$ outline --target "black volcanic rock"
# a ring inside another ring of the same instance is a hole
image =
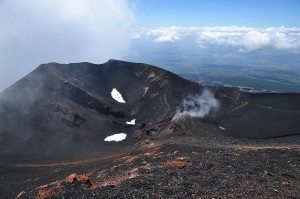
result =
[[[0,198],[7,198],[174,198],[299,198],[300,188],[300,170],[299,143],[300,115],[300,94],[263,94],[243,93],[235,89],[226,87],[206,87],[184,79],[163,69],[144,64],[112,60],[100,65],[88,63],[66,64],[51,63],[42,65],[0,94]],[[194,110],[208,103],[200,100],[192,103],[182,103],[202,94],[207,88],[218,101],[220,106],[203,117],[177,117],[177,111],[185,107]],[[105,142],[103,138],[116,133],[127,133],[126,139],[118,143]],[[110,93],[114,87],[119,91],[127,103],[120,103],[114,100]],[[136,125],[129,125],[125,123],[136,118]]]
[[[51,63],[41,65],[35,70],[0,94],[0,145],[1,151],[18,153],[67,153],[76,153],[80,151],[109,151],[111,146],[130,146],[143,138],[158,138],[169,135],[173,132],[179,133],[187,121],[183,119],[176,124],[172,120],[177,108],[187,96],[201,93],[203,89],[201,85],[184,79],[170,72],[150,65],[111,60],[103,64],[79,63],[63,64]],[[211,91],[219,101],[221,106],[218,110],[201,119],[194,119],[196,127],[192,131],[196,134],[200,131],[204,123],[221,132],[219,126],[225,128],[223,134],[241,137],[274,137],[299,134],[300,122],[300,94],[245,94],[231,88],[219,87],[209,87]],[[117,133],[126,133],[128,136],[126,140],[119,143],[108,143],[103,141],[105,137]],[[117,88],[127,103],[118,103],[110,95],[113,88]],[[137,119],[137,125],[133,126],[126,125],[126,121]],[[280,96],[281,102],[273,100]],[[285,105],[290,104],[289,108]]]

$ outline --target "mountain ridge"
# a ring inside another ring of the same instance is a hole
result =
[[[187,80],[168,71],[157,67],[141,63],[134,63],[117,60],[110,60],[102,64],[94,64],[86,62],[65,64],[51,63],[43,64],[0,94],[0,115],[1,119],[0,132],[3,151],[14,151],[14,146],[23,152],[29,149],[28,154],[37,151],[76,151],[74,144],[80,148],[95,146],[95,151],[104,150],[108,145],[104,140],[105,136],[125,131],[129,136],[123,143],[130,145],[142,139],[160,137],[164,135],[171,135],[173,126],[184,126],[184,124],[175,124],[174,117],[180,105],[191,96],[198,96],[207,88],[220,104],[218,110],[210,112],[206,117],[197,119],[198,126],[204,121],[215,126],[226,129],[225,134],[231,136],[256,138],[281,137],[292,134],[297,134],[299,109],[297,102],[299,94],[290,95],[278,94],[251,94],[243,93],[233,88],[206,86]],[[113,88],[117,88],[127,102],[123,104],[115,101],[110,94]],[[137,118],[137,124],[132,126],[126,125],[126,122]],[[283,104],[292,104],[287,106],[281,104],[276,98],[290,101]],[[281,121],[280,125],[274,122],[275,118]],[[175,134],[180,132],[180,128],[177,128]],[[97,147],[101,143],[104,147]]]

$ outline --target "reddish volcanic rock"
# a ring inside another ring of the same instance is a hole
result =
[[[92,184],[90,177],[91,177],[91,174],[88,174],[78,175],[75,173],[73,173],[66,177],[65,181],[68,183],[81,183],[83,184],[85,188],[91,188]]]

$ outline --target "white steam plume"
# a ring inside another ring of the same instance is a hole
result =
[[[0,87],[0,92],[11,84],[31,71],[39,65],[43,63],[54,62],[66,63],[73,62],[88,62],[101,63],[111,58],[120,59],[128,52],[131,30],[134,20],[133,12],[126,0],[25,0],[0,0]]]
[[[187,98],[189,99],[184,99],[183,103],[179,106],[176,113],[174,117],[176,119],[182,117],[189,116],[194,117],[198,117],[202,118],[209,114],[212,110],[217,110],[220,106],[218,101],[208,89],[204,89],[201,95],[191,96]]]

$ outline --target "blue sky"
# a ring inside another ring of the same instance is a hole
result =
[[[150,28],[164,26],[169,26],[173,25],[178,26],[229,26],[233,25],[242,26],[249,26],[261,28],[275,26],[300,27],[300,0],[218,0],[140,0],[131,0],[131,2],[135,8],[134,10],[138,26]]]

